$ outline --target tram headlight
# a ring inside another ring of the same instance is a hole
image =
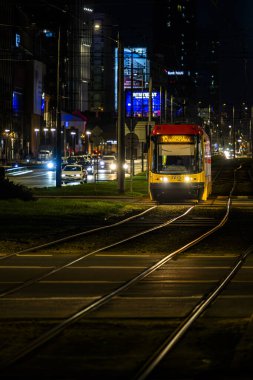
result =
[[[184,179],[185,182],[191,182],[192,180],[192,178],[188,176],[185,176]]]
[[[162,177],[160,178],[161,182],[165,183],[169,182],[169,181],[168,177]]]

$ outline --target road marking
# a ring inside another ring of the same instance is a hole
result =
[[[54,255],[52,254],[16,254],[16,256],[23,257],[50,257]]]

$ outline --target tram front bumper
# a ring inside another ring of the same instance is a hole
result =
[[[195,198],[199,199],[204,190],[204,183],[197,182],[191,183],[172,183],[166,182],[168,183],[150,183],[150,192],[152,199],[157,200],[165,198],[173,200],[174,199],[181,199],[185,198],[188,199]]]

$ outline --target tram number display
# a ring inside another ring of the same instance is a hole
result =
[[[189,135],[161,135],[159,136],[158,137],[158,142],[163,143],[194,143],[193,136]]]
[[[171,176],[171,179],[177,181],[182,181],[182,177],[180,176]]]

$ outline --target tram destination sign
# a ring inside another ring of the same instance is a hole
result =
[[[193,136],[189,135],[161,135],[159,136],[158,137],[158,142],[165,143],[193,143]]]

